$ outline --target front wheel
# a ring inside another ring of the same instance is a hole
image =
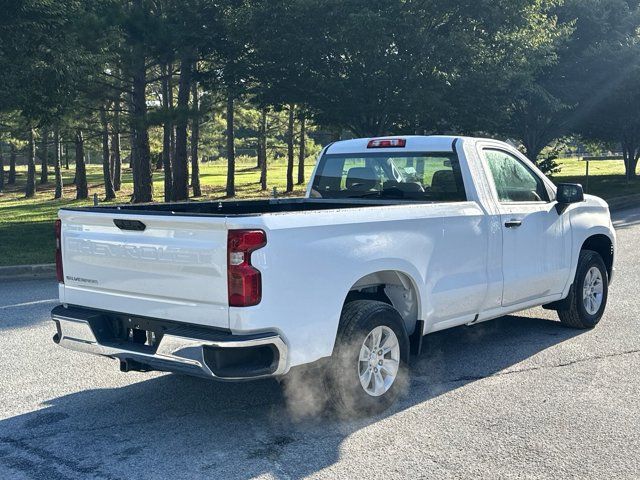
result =
[[[383,302],[368,300],[358,300],[347,303],[343,310],[335,349],[325,379],[330,402],[339,413],[351,416],[368,415],[378,413],[389,407],[402,393],[407,386],[408,370],[409,340],[400,315],[393,307]]]
[[[559,318],[564,325],[574,328],[586,329],[595,327],[602,317],[606,306],[608,295],[608,273],[602,257],[596,251],[582,250],[580,254],[571,296],[565,308],[558,310]]]

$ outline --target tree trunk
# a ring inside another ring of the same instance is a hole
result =
[[[623,147],[623,154],[625,170],[625,177],[627,182],[629,182],[635,178],[638,159],[640,155],[640,151],[633,142],[625,139],[622,143]]]
[[[76,185],[77,171],[78,170],[74,170],[74,176],[71,183],[74,185]],[[74,149],[75,147],[75,138],[74,140]],[[75,151],[74,154],[75,156]]]
[[[171,65],[163,65],[162,69],[163,78],[161,83],[162,91],[162,105],[164,112],[163,135],[163,146],[161,155],[164,173],[164,202],[170,202],[172,198],[172,184],[171,151],[171,135],[172,131],[171,110],[171,103],[170,96],[171,92],[170,85],[170,80],[168,76],[171,69]]]
[[[194,197],[198,197],[202,196],[199,172],[199,137],[200,133],[199,129],[200,125],[199,99],[198,94],[198,85],[196,81],[193,81],[192,88],[193,109],[194,113],[192,121],[191,138],[191,184]]]
[[[0,151],[0,192],[1,194],[4,188],[4,176],[5,178],[4,171],[4,157]]]
[[[135,138],[135,134],[133,126],[133,122],[132,121],[130,126],[129,141],[130,150],[129,161],[129,168],[132,172],[135,179],[135,175],[134,171],[136,162],[135,158],[136,154],[135,143],[136,143]],[[131,104],[133,100],[131,97]]]
[[[121,154],[120,121],[120,113],[121,105],[119,97],[115,102],[114,107],[114,116],[112,130],[112,155],[113,163],[112,161],[113,169],[112,167],[113,188],[116,192],[121,190],[122,164]]]
[[[286,137],[287,149],[287,159],[286,182],[286,192],[288,193],[293,191],[294,187],[293,176],[294,162],[295,158],[294,153],[294,123],[295,105],[291,104],[289,108],[288,125]]]
[[[149,202],[153,200],[153,187],[152,169],[147,121],[146,76],[145,45],[139,42],[134,46],[133,53],[132,78],[133,82],[132,95],[132,118],[133,143],[132,148],[134,193],[133,198],[133,203]],[[133,7],[140,11],[143,9],[142,0],[135,0]]]
[[[262,128],[262,120],[263,120],[262,116],[264,112],[264,107],[261,111],[260,123],[259,124],[257,136],[257,148],[256,169],[262,170],[262,146],[264,142],[264,136]]]
[[[35,150],[35,130],[31,127],[29,134],[27,162],[27,180],[25,190],[25,194],[27,198],[34,197],[36,189],[35,182],[36,169],[35,160],[36,153]]]
[[[547,144],[543,144],[540,140],[538,135],[532,133],[523,138],[523,143],[525,150],[526,157],[535,164],[538,165],[538,161],[540,154]]]
[[[300,129],[299,150],[299,154],[298,173],[297,184],[300,185],[305,183],[305,168],[306,146],[306,121],[304,113],[302,113],[300,119],[300,123],[301,131]]]
[[[64,150],[65,166],[65,170],[69,170],[70,169],[69,160],[69,148],[67,143],[65,143],[63,148]]]
[[[544,147],[536,147],[531,150],[532,151],[527,150],[527,156],[534,164],[539,165],[540,156]]]
[[[40,151],[41,163],[41,167],[40,184],[44,184],[48,183],[48,136],[49,132],[45,127],[42,132],[41,145]]]
[[[55,188],[54,199],[61,199],[63,195],[63,181],[61,173],[61,166],[60,143],[60,139],[59,128],[57,125],[54,130],[54,166],[55,184]]]
[[[261,191],[267,191],[267,166],[268,168],[267,159],[267,108],[262,108],[259,134],[259,144],[258,146],[259,150],[258,155],[261,173],[260,177]]]
[[[17,150],[15,145],[11,142],[10,149],[9,172],[8,176],[8,180],[7,184],[14,185],[16,180],[16,164]]]
[[[637,174],[636,170],[637,170],[638,161],[640,156],[640,146],[634,141],[629,148],[629,159],[628,172],[627,174],[630,181],[636,178]]]
[[[102,107],[100,113],[102,128],[102,154],[103,172],[105,191],[105,201],[109,201],[115,199],[116,197],[113,184],[110,166],[111,157],[110,152],[110,143],[109,126],[105,107]]]
[[[112,183],[113,186],[114,184],[114,192],[115,190],[114,174],[115,170],[115,157],[113,149],[114,139],[112,134],[113,132],[113,126],[110,128],[112,128],[109,134],[110,149],[109,166],[110,176]]]
[[[177,102],[176,137],[176,146],[175,161],[173,165],[173,200],[187,200],[189,196],[188,157],[187,133],[189,112],[189,100],[191,89],[192,70],[193,58],[191,52],[184,52],[181,59],[179,84]]]
[[[176,148],[176,133],[175,124],[172,123],[171,127],[170,136],[170,164],[173,166],[175,162]]]
[[[630,158],[629,154],[628,147],[624,141],[622,145],[623,147],[623,160],[625,171],[625,179],[628,184],[630,181]]]
[[[258,135],[257,143],[257,147],[256,154],[257,152],[256,161],[256,166],[255,168],[259,170],[261,169],[262,161],[261,152],[262,154],[261,144],[261,140]]]
[[[234,131],[234,97],[230,90],[227,94],[226,123],[226,139],[228,168],[227,172],[226,197],[235,197],[235,164]]]
[[[76,192],[76,200],[84,199],[88,198],[88,192],[85,161],[84,148],[84,141],[83,134],[81,129],[77,129],[75,139],[75,156],[76,172],[75,176]]]
[[[175,125],[172,118],[170,125],[170,130],[169,153],[169,163],[173,166],[175,162],[176,146],[176,134]],[[170,76],[168,80],[168,90],[169,110],[173,116],[174,108],[174,85],[173,78]],[[169,69],[171,70],[173,65],[169,63]]]

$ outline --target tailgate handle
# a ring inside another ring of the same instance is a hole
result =
[[[137,220],[114,219],[113,222],[119,229],[124,230],[139,231],[143,231],[146,229],[146,225],[142,222]]]

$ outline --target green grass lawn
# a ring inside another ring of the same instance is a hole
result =
[[[558,162],[561,168],[560,173],[552,177],[554,183],[578,183],[582,184],[586,192],[607,199],[618,197],[631,194],[640,193],[640,178],[628,183],[626,182],[623,160],[592,161],[589,165],[589,180],[587,186],[586,177],[586,163],[577,159],[563,159]]]
[[[63,171],[65,187],[63,200],[53,200],[53,184],[38,185],[36,197],[28,200],[24,196],[25,169],[18,169],[18,180],[16,186],[6,186],[4,193],[0,195],[0,265],[14,265],[38,263],[51,263],[53,259],[54,241],[52,224],[60,207],[90,205],[94,200],[75,201],[75,188],[71,183],[74,171]],[[274,186],[282,193],[286,187],[286,165],[284,159],[270,163],[268,177],[268,192],[260,191],[259,172],[255,167],[255,161],[240,159],[236,169],[237,197],[242,198],[256,198],[270,196]],[[609,198],[640,192],[640,180],[627,184],[624,178],[624,168],[621,161],[597,161],[590,164],[589,193]],[[201,179],[203,195],[199,200],[221,199],[225,196],[226,165],[221,162],[201,165]],[[560,162],[562,171],[552,179],[557,183],[566,182],[585,183],[584,173],[585,163],[574,159],[567,159]],[[101,165],[89,165],[87,169],[90,195],[97,194],[100,200],[104,197]],[[126,169],[123,175],[123,188],[114,203],[125,203],[129,201],[132,191],[130,170]],[[154,172],[154,199],[162,200],[163,172]],[[307,180],[313,168],[313,160],[309,159],[305,170]],[[293,196],[304,195],[305,186],[296,186]],[[297,164],[294,171],[294,178],[297,178]],[[50,179],[54,180],[51,172]]]

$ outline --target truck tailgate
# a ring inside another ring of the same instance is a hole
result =
[[[225,218],[174,215],[170,213],[146,215],[103,213],[61,210],[59,216],[62,221],[62,248],[64,275],[64,284],[60,288],[60,298],[63,303],[156,318],[228,328],[227,261],[227,231]]]

